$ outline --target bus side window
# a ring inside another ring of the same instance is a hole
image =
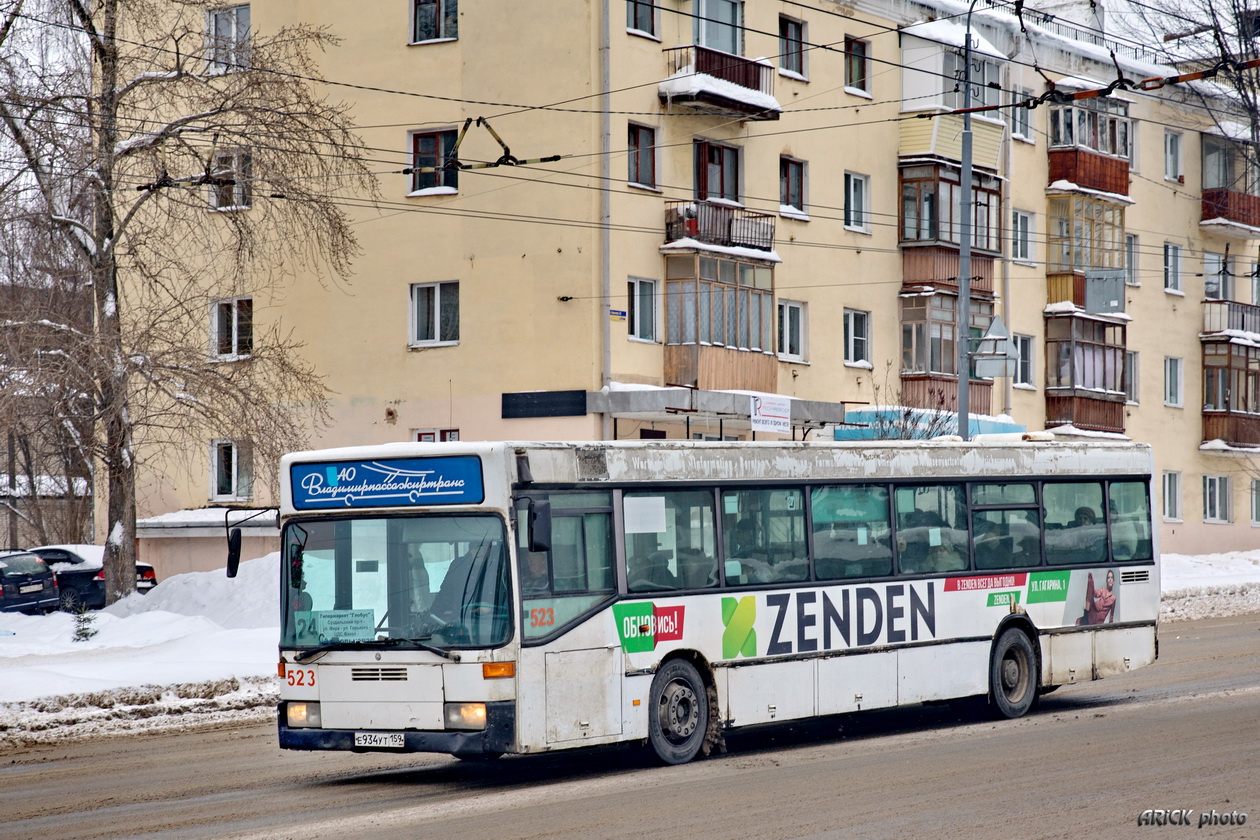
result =
[[[1048,482],[1042,486],[1046,523],[1058,523],[1061,528],[1048,530],[1046,536],[1046,556],[1049,564],[1103,563],[1107,558],[1106,524],[1103,518],[1103,488],[1101,482]]]
[[[1108,506],[1111,525],[1112,552],[1116,561],[1142,561],[1152,559],[1152,544],[1150,530],[1150,507],[1145,484],[1138,482],[1114,482],[1110,484]]]
[[[948,572],[966,570],[969,565],[967,545],[968,535],[963,488],[957,485],[900,486],[895,489],[895,503],[900,570],[907,574]]]

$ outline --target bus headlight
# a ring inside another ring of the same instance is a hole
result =
[[[445,703],[444,708],[446,729],[484,730],[486,725],[486,707],[484,703]]]
[[[286,712],[287,724],[289,728],[322,728],[322,723],[319,702],[299,702],[291,701],[286,704]]]

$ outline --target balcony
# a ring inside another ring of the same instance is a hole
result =
[[[945,111],[921,112],[922,118],[901,120],[899,131],[899,156],[904,161],[920,158],[938,158],[953,161],[962,161],[961,142],[965,116]],[[999,122],[987,120],[972,120],[973,149],[973,165],[996,172],[1000,164],[1004,128]]]
[[[1250,239],[1260,237],[1260,197],[1223,188],[1203,189],[1202,200],[1202,214],[1200,227],[1214,233],[1241,239]]]
[[[659,85],[659,97],[664,102],[700,112],[723,116],[740,115],[749,120],[778,120],[782,109],[773,95],[773,65],[696,45],[666,49],[668,78]]]
[[[1129,162],[1125,159],[1077,147],[1052,149],[1048,152],[1050,185],[1058,181],[1067,181],[1080,187],[1127,196],[1129,192]]]
[[[903,273],[903,287],[929,286],[957,292],[959,280],[959,254],[956,248],[945,246],[902,247]],[[993,294],[994,258],[973,252],[971,259],[971,292],[989,296]]]
[[[1123,434],[1125,427],[1125,399],[1123,395],[1117,395],[1075,391],[1071,388],[1047,389],[1046,402],[1046,428],[1051,431],[1055,426],[1068,425],[1085,430]]]
[[[1217,300],[1205,300],[1203,304],[1204,308],[1204,318],[1203,333],[1218,333],[1226,331],[1240,331],[1260,334],[1260,306],[1231,301]]]
[[[904,373],[900,375],[901,390],[900,403],[909,407],[952,412],[956,412],[958,407],[958,376],[944,374]],[[987,380],[971,380],[969,391],[969,415],[990,415],[992,382]]]
[[[707,201],[671,201],[666,203],[665,220],[665,242],[671,243],[688,238],[703,244],[726,247],[741,247],[770,252],[774,249],[776,216],[722,203]]]
[[[778,357],[770,353],[696,344],[668,345],[664,348],[664,378],[666,383],[705,390],[748,390],[775,393],[777,388]]]
[[[1203,441],[1220,440],[1231,446],[1242,447],[1260,447],[1260,416],[1226,411],[1205,410],[1203,412]]]

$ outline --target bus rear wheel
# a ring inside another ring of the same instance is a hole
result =
[[[705,685],[698,671],[691,663],[681,659],[672,659],[657,672],[652,682],[649,712],[649,741],[654,752],[661,762],[672,765],[687,763],[698,754],[705,740],[709,721],[709,703]]]
[[[1027,635],[1018,629],[1011,628],[1002,633],[994,647],[990,668],[990,692],[999,713],[1006,718],[1018,718],[1027,713],[1032,707],[1037,695],[1036,659],[1032,644]]]

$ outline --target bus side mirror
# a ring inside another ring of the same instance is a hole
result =
[[[241,554],[241,538],[242,536],[240,528],[234,528],[229,532],[228,541],[228,552],[226,572],[228,578],[236,578],[239,566]]]
[[[529,503],[527,521],[528,532],[527,536],[528,548],[531,552],[540,552],[550,550],[552,542],[552,525],[550,505],[550,501],[545,499],[531,499]]]

